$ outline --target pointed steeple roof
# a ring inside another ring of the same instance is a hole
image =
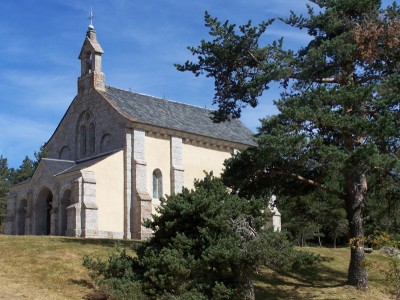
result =
[[[94,27],[89,25],[88,31],[87,31],[85,40],[78,58],[81,59],[86,53],[91,52],[89,53],[103,54],[104,52],[98,41],[97,42],[96,32],[94,29]]]
[[[97,39],[96,32],[92,23],[93,15],[90,11],[90,18],[91,22],[86,33],[86,36],[78,58],[81,60],[81,75],[78,79],[78,93],[90,93],[93,89],[105,91],[105,77],[102,71],[102,63],[101,56],[104,52]]]

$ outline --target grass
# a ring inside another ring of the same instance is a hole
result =
[[[106,258],[114,247],[115,241],[107,240],[82,239],[74,238],[22,236],[12,236],[0,235],[0,299],[95,299],[94,289],[87,274],[87,270],[82,265],[82,257],[85,254]]]
[[[394,299],[394,290],[388,283],[386,279],[386,274],[390,259],[386,256],[381,254],[377,251],[367,255],[367,269],[369,277],[369,287],[366,291],[362,291],[352,286],[346,284],[348,264],[350,259],[350,250],[347,248],[336,248],[338,249],[316,247],[301,249],[320,254],[323,262],[315,266],[304,267],[297,271],[284,274],[277,273],[266,269],[256,276],[255,280],[257,299],[264,299],[348,299]]]
[[[116,241],[57,237],[11,236],[0,235],[0,299],[96,299],[97,296],[88,276],[87,271],[82,265],[82,256],[86,254],[105,258],[112,250]],[[385,273],[388,268],[389,258],[380,254],[376,251],[368,255],[369,288],[365,291],[360,291],[353,287],[346,285],[347,270],[350,252],[347,248],[336,249],[320,248],[306,248],[305,250],[320,254],[324,262],[316,266],[302,268],[298,271],[287,273],[278,273],[265,269],[255,276],[256,295],[258,300],[272,299],[394,299],[393,289],[388,285],[385,279]],[[122,241],[124,246],[128,247],[132,242]]]

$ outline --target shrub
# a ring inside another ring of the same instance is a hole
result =
[[[118,299],[125,300],[132,299],[142,300],[146,299],[145,295],[142,293],[140,281],[141,268],[136,258],[130,256],[126,254],[126,250],[122,248],[117,242],[114,251],[110,253],[107,261],[103,261],[102,259],[90,257],[86,254],[83,258],[83,266],[90,270],[89,275],[101,294],[105,295],[109,299]]]
[[[195,182],[195,190],[184,189],[182,193],[168,196],[157,209],[158,214],[153,216],[153,220],[146,221],[145,225],[153,230],[153,236],[137,248],[137,258],[128,257],[124,250],[118,250],[109,256],[108,262],[86,257],[83,264],[91,270],[91,275],[106,294],[119,299],[131,299],[131,293],[135,295],[135,299],[145,299],[144,293],[149,299],[165,300],[242,299],[255,299],[254,290],[251,280],[254,273],[262,266],[267,266],[273,269],[286,270],[292,267],[294,263],[312,262],[313,255],[297,254],[284,234],[263,228],[268,217],[263,211],[268,202],[263,199],[244,199],[229,193],[221,181],[208,173],[203,180]]]

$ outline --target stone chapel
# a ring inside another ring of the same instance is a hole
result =
[[[212,171],[217,175],[221,173],[224,161],[234,153],[255,144],[251,131],[238,120],[216,124],[210,118],[211,110],[106,86],[102,65],[103,50],[97,39],[94,27],[90,24],[79,57],[81,64],[81,75],[78,79],[78,92],[53,134],[45,146],[49,158],[42,159],[31,179],[11,187],[9,192],[5,230],[5,234],[34,235],[52,235],[101,238],[145,239],[152,233],[142,225],[143,219],[150,218],[164,194],[179,193],[183,187],[192,188],[194,179],[204,177],[203,171]],[[275,210],[274,223],[275,230],[280,228],[280,214]]]

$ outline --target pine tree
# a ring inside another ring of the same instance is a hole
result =
[[[35,161],[31,160],[27,155],[22,162],[22,163],[18,169],[11,168],[10,170],[10,174],[9,176],[11,185],[12,184],[16,184],[24,181],[32,177],[33,174],[35,169]]]
[[[42,158],[43,158],[47,157],[47,153],[44,147],[46,145],[42,145],[39,150],[40,151],[35,151],[34,154],[35,160],[30,159],[29,156],[25,156],[25,157],[18,169],[14,169],[14,168],[9,169],[9,180],[11,184],[16,184],[24,181],[32,177],[34,173]]]
[[[250,23],[237,27],[227,22],[222,23],[206,13],[205,22],[210,29],[211,41],[202,41],[200,46],[188,48],[199,61],[177,65],[178,70],[192,72],[197,76],[204,74],[215,79],[215,102],[219,108],[214,117],[218,121],[239,117],[242,109],[248,105],[255,107],[258,103],[258,97],[267,89],[272,81],[281,82],[283,89],[281,99],[275,102],[279,111],[278,115],[264,119],[258,134],[259,147],[243,152],[228,163],[225,176],[234,188],[251,195],[255,190],[269,189],[277,193],[294,195],[321,189],[341,199],[345,205],[352,244],[348,276],[349,283],[364,288],[368,285],[363,247],[364,233],[364,211],[368,189],[368,176],[379,174],[383,176],[399,177],[399,159],[397,155],[400,144],[399,129],[400,120],[399,105],[400,83],[400,11],[395,3],[386,9],[381,9],[381,0],[312,0],[308,8],[308,17],[296,15],[293,11],[283,22],[300,30],[306,30],[312,40],[298,51],[284,50],[282,40],[263,46],[259,46],[260,38],[272,20],[253,27]],[[334,177],[339,184],[332,184]]]
[[[162,203],[152,221],[148,221],[146,225],[154,231],[153,237],[139,248],[137,252],[139,261],[143,268],[143,290],[153,299],[231,299],[237,297],[241,299],[255,299],[254,289],[251,280],[253,274],[262,265],[282,270],[290,266],[295,260],[296,255],[290,244],[282,234],[262,229],[266,222],[266,215],[261,211],[266,204],[264,200],[247,200],[228,193],[226,188],[220,179],[207,175],[203,180],[195,182],[195,190],[190,191],[185,188],[181,194],[169,196]]]

